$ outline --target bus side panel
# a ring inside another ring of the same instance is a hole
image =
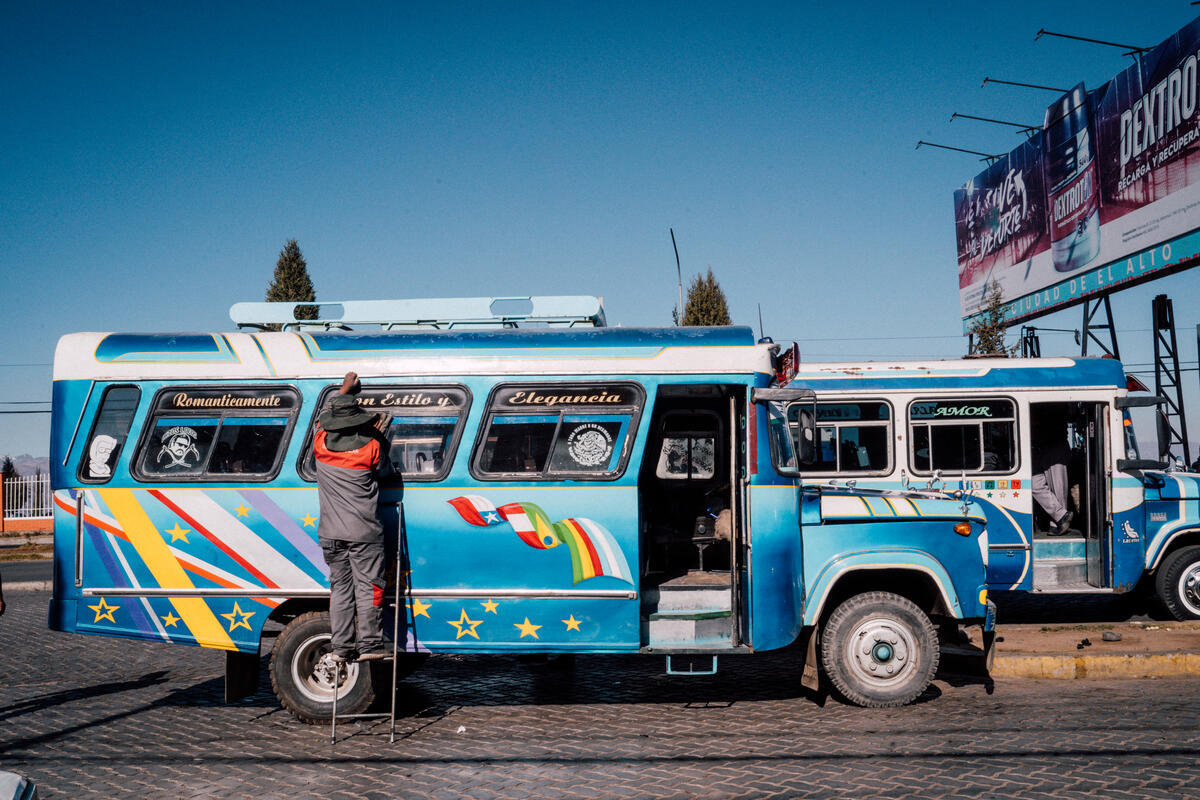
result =
[[[76,533],[73,492],[66,488],[75,485],[74,470],[82,441],[86,438],[104,385],[94,388],[91,381],[58,381],[53,382],[49,472],[53,495],[54,544],[53,587],[50,603],[48,625],[52,630],[73,631],[75,622],[75,603],[81,592],[75,587]],[[68,449],[75,438],[74,458],[69,458]],[[90,413],[81,417],[85,410]]]
[[[972,498],[983,510],[987,518],[987,527],[990,545],[987,572],[988,585],[990,589],[1003,591],[1014,590],[1031,590],[1033,577],[1032,558],[1032,514],[1028,508],[1017,504],[1007,498],[1001,499],[1002,491],[996,489],[999,481],[990,479],[971,483],[982,483],[983,487],[970,489]],[[1017,490],[1002,490],[1020,493],[1020,485],[1030,485],[1025,479],[1015,478],[1005,482],[1008,486],[1017,485]],[[952,481],[951,488],[958,484]]]
[[[812,588],[805,614],[806,621],[815,622],[820,614],[832,610],[821,606],[830,590],[844,573],[862,569],[913,569],[924,573],[934,580],[953,615],[959,618],[984,616],[986,610],[978,598],[985,581],[976,536],[964,537],[953,533],[954,520],[909,521],[896,519],[856,523],[830,523],[806,531],[805,544],[806,583]]]
[[[75,629],[82,632],[167,640],[223,649],[257,652],[262,624],[284,596],[322,596],[327,589],[326,568],[316,542],[316,491],[274,491],[259,484],[253,488],[182,488],[166,486],[143,489],[112,487],[83,490],[82,581],[91,591],[77,603]],[[178,595],[148,597],[128,596],[142,590],[179,590]],[[244,588],[244,596],[203,596],[205,592],[222,592]],[[254,589],[270,589],[271,597],[256,596]],[[74,506],[67,512],[74,527]]]
[[[404,570],[412,594],[407,603],[409,625],[420,648],[435,651],[507,652],[515,650],[636,651],[640,645],[640,609],[637,597],[638,563],[637,485],[571,482],[557,483],[480,483],[468,487],[412,484],[405,489]],[[470,593],[469,597],[452,597],[455,589]]]
[[[1147,549],[1150,541],[1150,530],[1158,526],[1148,522],[1143,484],[1140,480],[1114,472],[1111,482],[1112,488],[1112,587],[1119,592],[1131,591],[1145,574]]]

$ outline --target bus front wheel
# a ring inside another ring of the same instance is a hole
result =
[[[1200,546],[1193,545],[1182,548],[1167,556],[1159,569],[1156,579],[1157,592],[1168,612],[1178,621],[1200,619]]]
[[[338,675],[321,657],[330,651],[331,630],[328,612],[308,612],[292,620],[280,634],[275,643],[270,660],[270,674],[274,692],[283,706],[301,721],[312,724],[326,722],[332,718],[334,686],[338,692],[338,715],[363,713],[376,698],[375,673],[370,667],[378,662],[367,664],[349,663],[344,665]]]
[[[862,707],[879,708],[905,705],[920,696],[930,684],[937,669],[939,658],[937,634],[928,616],[909,599],[889,592],[871,592],[853,596],[839,605],[830,616],[821,634],[821,664],[835,691],[846,701]]]

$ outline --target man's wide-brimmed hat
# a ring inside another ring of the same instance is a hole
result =
[[[318,419],[322,428],[327,431],[344,431],[365,425],[374,421],[375,416],[360,407],[355,397],[340,394],[334,396],[325,410],[321,412]]]

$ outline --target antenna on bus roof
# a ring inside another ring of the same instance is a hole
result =
[[[680,261],[676,241],[673,232],[673,228],[669,228],[670,233],[677,263],[677,273],[679,297],[678,313],[676,321],[676,325],[682,325],[684,311],[681,272]]]
[[[351,330],[353,326],[384,330],[414,330],[485,329],[531,327],[608,327],[601,299],[593,296],[526,296],[520,297],[429,298],[415,299],[314,302],[241,302],[231,306],[230,316],[240,329],[267,330],[268,326],[279,325],[283,331],[312,331]],[[299,319],[296,313],[298,307],[313,307],[318,311],[316,319]]]
[[[761,303],[757,303],[758,311],[758,315],[760,331],[760,340],[764,339],[765,337],[762,315],[761,308]]]

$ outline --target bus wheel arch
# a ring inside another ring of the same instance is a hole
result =
[[[849,596],[834,608],[823,626],[820,638],[820,657],[822,670],[837,695],[855,705],[871,708],[902,706],[912,702],[927,689],[936,673],[940,655],[937,633],[927,612],[907,597],[892,592],[870,591]]]
[[[283,706],[301,721],[312,724],[326,722],[331,719],[334,685],[338,686],[338,715],[363,713],[376,699],[376,685],[382,673],[374,668],[381,662],[366,664],[351,663],[344,666],[339,680],[321,661],[321,657],[330,650],[330,627],[328,611],[308,611],[289,621],[276,641],[272,651],[269,669],[273,690]]]
[[[1193,620],[1200,619],[1200,544],[1189,543],[1174,550],[1164,557],[1155,576],[1155,587],[1159,597],[1169,613],[1177,620]]]
[[[954,617],[953,609],[948,607],[944,592],[931,574],[922,570],[867,567],[845,572],[828,591],[822,605],[819,623],[823,625],[840,605],[853,596],[869,592],[887,592],[906,598],[931,617],[944,616]]]

